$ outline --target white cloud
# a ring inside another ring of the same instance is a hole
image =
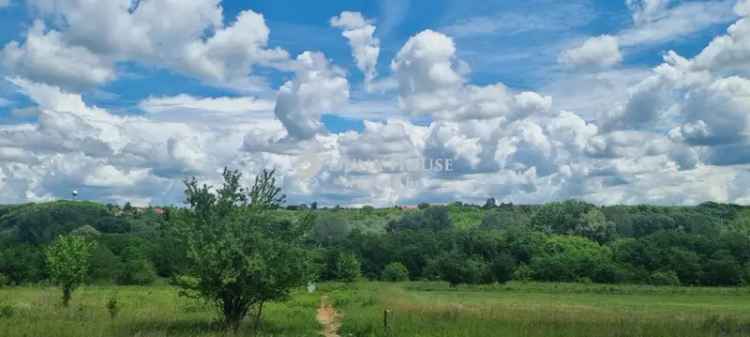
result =
[[[743,18],[728,28],[728,34],[714,38],[708,46],[695,57],[690,66],[697,70],[709,70],[726,73],[741,73],[745,75],[750,75],[748,68],[750,65],[750,18]]]
[[[344,72],[319,52],[304,52],[291,61],[284,50],[268,48],[269,31],[261,14],[245,11],[224,25],[220,2],[202,0],[186,3],[158,0],[133,4],[129,1],[98,2],[34,0],[32,5],[47,18],[50,29],[32,27],[33,38],[43,41],[47,49],[36,48],[29,37],[4,48],[33,59],[35,55],[60,55],[38,59],[70,62],[79,57],[87,62],[86,69],[72,69],[83,74],[94,69],[112,69],[117,62],[127,60],[186,73],[212,84],[236,87],[244,84],[265,85],[254,68],[261,66],[291,71],[294,75],[279,87],[275,102],[268,96],[203,97],[191,95],[152,96],[137,103],[142,114],[122,115],[86,103],[71,88],[93,86],[112,80],[82,75],[83,81],[51,66],[45,74],[15,66],[9,82],[32,101],[34,106],[19,106],[18,114],[30,117],[25,124],[0,124],[0,191],[0,202],[47,200],[80,190],[83,198],[118,202],[179,203],[182,198],[180,180],[190,174],[215,183],[223,166],[238,168],[250,176],[263,168],[277,168],[283,177],[281,183],[293,203],[318,200],[326,204],[374,204],[380,206],[415,202],[480,201],[492,196],[515,202],[539,202],[573,197],[603,203],[695,203],[707,200],[725,201],[750,200],[750,193],[731,186],[746,181],[750,158],[750,88],[746,63],[748,28],[743,18],[692,59],[666,52],[664,63],[648,71],[623,67],[583,74],[571,80],[546,87],[543,93],[516,90],[502,83],[474,84],[452,38],[428,29],[408,39],[391,62],[392,75],[383,76],[382,83],[397,82],[398,95],[351,93]],[[373,24],[354,12],[336,17],[331,24],[344,30],[360,70],[375,79],[376,47]],[[636,13],[634,29],[645,31],[674,21],[697,9],[686,3],[648,1],[630,4]],[[614,65],[621,61],[622,35],[594,38],[566,56],[573,65]],[[327,133],[320,117],[327,112],[355,119],[364,118],[362,131]],[[453,172],[405,171],[398,165],[418,158],[453,159]],[[376,164],[353,168],[341,165],[359,160]],[[678,26],[663,36],[675,37],[687,31]],[[420,116],[419,123],[402,119],[405,115]],[[724,17],[714,12],[708,6],[705,17]],[[303,163],[312,162],[315,174],[310,175]],[[744,13],[746,1],[735,6],[738,13]],[[553,101],[549,95],[571,95]]]
[[[746,0],[738,0],[738,1],[735,7],[735,13],[741,16],[750,16],[750,1]]]
[[[732,8],[736,0],[727,0],[696,2],[680,2],[672,0],[626,0],[633,13],[634,26],[619,33],[618,38],[620,45],[627,47],[639,47],[645,44],[653,44],[667,42],[679,38],[686,37],[693,33],[698,32],[715,25],[729,22],[735,18]]]
[[[46,33],[41,22],[32,27],[24,44],[14,41],[6,45],[3,55],[5,67],[13,74],[73,89],[96,86],[115,78],[114,63],[130,61],[171,69],[200,79],[210,84],[228,87],[242,91],[256,91],[267,90],[263,80],[253,75],[253,68],[257,66],[285,68],[289,55],[280,48],[271,49],[267,47],[269,32],[263,16],[250,10],[242,11],[230,25],[224,27],[222,9],[218,0],[205,0],[178,2],[165,0],[143,1],[118,0],[97,2],[70,0],[61,1],[45,0],[32,0],[29,4],[55,27]]]
[[[36,21],[27,33],[25,41],[21,44],[15,41],[10,42],[3,48],[0,56],[4,67],[13,74],[56,85],[67,85],[78,88],[91,87],[105,83],[115,78],[115,69],[111,61],[91,52],[85,48],[66,45],[60,32],[53,30],[46,31],[44,24],[40,21]]]
[[[512,121],[536,113],[548,113],[551,106],[551,98],[542,96],[533,92],[514,93],[501,83],[485,86],[467,85],[464,76],[468,71],[468,66],[455,56],[456,50],[453,40],[444,34],[426,30],[410,38],[397,54],[391,65],[399,84],[401,106],[404,111],[413,115],[429,115],[435,118],[445,120],[487,119],[502,117]]]
[[[289,137],[300,140],[311,139],[315,134],[325,130],[319,118],[323,113],[328,112],[343,105],[349,99],[349,89],[348,82],[343,76],[343,72],[336,68],[331,66],[325,56],[320,53],[304,52],[297,57],[297,69],[294,80],[288,81],[279,89],[275,110],[275,114],[287,130]]]
[[[266,49],[270,31],[266,25],[263,16],[249,10],[240,13],[234,23],[230,26],[217,31],[213,36],[204,41],[193,41],[185,47],[185,54],[182,60],[183,66],[187,71],[220,83],[230,83],[241,80],[249,75],[252,67],[257,64],[270,64],[274,62],[285,61],[288,57],[286,51],[279,49]]]
[[[673,0],[626,0],[627,7],[631,10],[634,22],[639,25],[656,20],[665,16],[665,13],[669,7],[670,4],[674,2]]]
[[[567,65],[576,66],[598,66],[602,67],[615,65],[620,63],[623,59],[620,50],[617,38],[609,35],[604,35],[587,39],[582,45],[565,51],[559,56],[559,62]]]
[[[367,86],[377,75],[376,67],[380,50],[380,43],[378,39],[374,37],[375,27],[358,12],[343,11],[339,16],[331,18],[330,22],[331,26],[343,29],[342,35],[348,40],[358,67],[365,75],[365,80]]]
[[[140,108],[150,113],[156,113],[180,109],[191,109],[231,113],[257,111],[268,111],[273,109],[273,102],[249,97],[239,97],[231,98],[227,97],[205,98],[196,97],[184,94],[168,97],[151,97],[139,103]]]

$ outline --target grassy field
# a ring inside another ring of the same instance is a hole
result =
[[[261,334],[265,336],[319,336],[322,329],[315,316],[322,296],[326,296],[341,316],[340,336],[560,336],[580,337],[625,336],[683,337],[700,336],[750,336],[750,288],[684,288],[564,284],[514,283],[494,286],[449,288],[446,284],[417,282],[397,284],[364,282],[353,285],[323,284],[315,294],[297,293],[289,303],[268,305]],[[176,290],[167,286],[147,287],[87,287],[75,292],[71,308],[60,308],[58,290],[51,288],[13,288],[0,290],[0,337],[63,337],[126,336],[131,337],[188,336],[223,336],[214,324],[215,312],[198,302],[178,297]],[[111,319],[106,307],[107,299],[116,295],[120,303],[121,311],[115,319]],[[390,334],[384,330],[383,313],[386,308],[392,310]],[[239,335],[252,335],[252,328],[244,325]]]

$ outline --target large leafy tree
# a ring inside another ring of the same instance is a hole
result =
[[[63,305],[67,307],[71,298],[72,292],[82,284],[87,278],[89,262],[95,243],[81,236],[68,235],[64,236],[59,236],[46,251],[47,263],[51,279],[62,288],[63,294]]]
[[[177,278],[177,284],[183,288],[182,294],[204,299],[213,304],[221,314],[226,328],[237,330],[242,320],[249,314],[253,314],[256,330],[260,322],[264,303],[286,299],[292,289],[304,285],[313,276],[311,259],[303,245],[303,240],[310,227],[312,218],[308,217],[296,222],[280,219],[274,212],[286,199],[277,186],[274,171],[265,171],[256,177],[254,185],[248,189],[240,186],[241,174],[237,171],[225,169],[223,185],[215,189],[206,185],[200,185],[194,177],[186,181],[186,194],[189,207],[173,218],[179,237],[187,250],[188,267],[183,276]]]

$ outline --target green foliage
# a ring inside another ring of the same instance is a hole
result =
[[[407,268],[402,263],[398,262],[392,262],[387,265],[384,269],[382,275],[382,279],[386,281],[393,282],[400,282],[409,280],[409,273]]]
[[[513,279],[513,275],[515,267],[515,262],[511,255],[504,253],[495,257],[491,262],[489,266],[489,271],[491,274],[492,281],[499,283],[505,283]]]
[[[575,281],[588,280],[598,283],[648,283],[653,272],[674,271],[683,285],[735,286],[748,283],[750,260],[749,212],[747,207],[728,204],[707,203],[694,207],[665,207],[644,205],[598,207],[577,200],[543,205],[520,205],[489,203],[487,207],[456,202],[447,206],[423,205],[420,210],[360,208],[326,208],[314,210],[300,206],[288,210],[273,206],[262,212],[268,223],[297,225],[307,223],[312,230],[303,230],[294,246],[320,251],[319,264],[322,279],[335,279],[337,254],[352,254],[358,259],[363,277],[380,280],[388,263],[399,261],[406,267],[412,280],[439,278],[435,261],[446,252],[454,251],[477,260],[487,266],[481,282],[503,281],[509,269],[516,274],[515,265],[526,266],[533,280]],[[74,234],[87,237],[99,243],[90,258],[88,280],[101,284],[117,281],[124,283],[146,283],[158,276],[168,278],[188,273],[193,262],[187,255],[191,248],[182,233],[185,209],[176,208],[163,210],[128,207],[125,211],[114,205],[104,206],[86,202],[59,201],[48,203],[0,206],[0,273],[4,274],[12,285],[42,282],[49,279],[43,249],[56,234]],[[600,245],[589,253],[566,249],[551,254],[549,240],[559,235],[580,237]],[[256,191],[255,199],[283,201],[279,188],[275,187]],[[249,208],[253,198],[248,188],[236,194],[238,206]],[[609,259],[597,253],[597,249],[611,250]],[[223,204],[215,207],[230,210],[227,214],[240,213]],[[222,219],[236,219],[240,216],[221,216]],[[502,262],[510,256],[513,264]]]
[[[651,274],[648,280],[649,284],[661,286],[679,286],[680,282],[679,278],[674,271],[668,270],[670,271],[658,271]]]
[[[107,300],[105,304],[105,307],[110,316],[111,319],[116,319],[121,309],[120,302],[119,302],[117,294],[115,293],[110,296]]]
[[[70,235],[66,236],[59,236],[46,251],[47,263],[51,279],[63,289],[63,305],[67,307],[72,293],[80,284],[84,283],[88,275],[89,259],[95,243],[83,237]]]
[[[121,262],[118,256],[116,256],[108,246],[100,243],[93,248],[89,262],[89,267],[88,269],[89,273],[88,277],[91,281],[107,283],[112,282],[120,272],[121,268]]]
[[[11,281],[9,277],[4,274],[0,273],[0,288],[6,287],[10,285],[11,283]]]
[[[527,265],[525,264],[520,264],[514,271],[512,275],[512,279],[518,281],[526,282],[532,280],[533,275],[534,273],[532,269]]]
[[[327,246],[331,246],[343,242],[351,232],[352,227],[341,212],[334,213],[324,213],[317,216],[312,229],[312,238],[318,243]]]
[[[0,302],[0,319],[7,318],[5,319],[11,318],[15,315],[16,311],[14,306],[10,304],[2,302]]]
[[[399,220],[390,222],[387,227],[388,232],[397,232],[407,230],[423,230],[440,231],[452,228],[452,220],[448,208],[443,206],[433,206],[417,212],[411,212],[406,214]]]
[[[108,216],[108,211],[105,206],[90,202],[58,201],[49,203],[35,204],[18,208],[2,217],[1,221],[3,227],[16,228],[19,242],[37,245],[48,243],[60,235],[68,233],[84,224],[91,224],[102,218]]]
[[[330,252],[325,273],[325,279],[330,280],[336,280],[344,282],[353,282],[361,277],[361,265],[359,259],[354,254],[338,251]]]
[[[485,229],[507,229],[511,227],[528,227],[531,222],[530,216],[525,212],[521,210],[512,208],[494,208],[487,212],[481,222],[480,228]]]
[[[39,247],[26,244],[11,243],[4,247],[0,247],[0,272],[9,278],[9,284],[18,285],[30,282],[37,282],[43,280],[47,276],[44,251]]]
[[[441,279],[448,282],[452,286],[456,286],[460,284],[472,284],[489,283],[486,277],[489,273],[487,264],[479,258],[475,257],[469,257],[456,250],[438,257],[435,263],[437,271]]]
[[[609,248],[601,246],[595,242],[582,237],[570,236],[552,236],[546,239],[543,253],[539,256],[534,257],[530,266],[534,272],[535,278],[539,280],[550,281],[558,281],[573,282],[582,277],[584,277],[594,280],[596,276],[595,272],[600,266],[612,263],[611,252]]]
[[[122,263],[120,268],[121,268],[115,279],[117,284],[126,285],[147,285],[153,283],[157,277],[155,269],[150,261],[144,257],[137,257],[127,258]]]
[[[175,231],[187,249],[187,269],[184,275],[176,279],[176,284],[182,288],[185,295],[201,298],[213,304],[222,315],[226,327],[236,330],[240,322],[249,312],[253,312],[257,328],[261,318],[263,303],[287,299],[292,289],[305,285],[313,277],[311,260],[308,252],[302,245],[302,241],[310,226],[311,222],[309,218],[296,222],[278,219],[273,213],[285,199],[275,184],[274,171],[265,171],[256,178],[254,186],[249,190],[240,187],[241,176],[238,171],[224,170],[224,184],[215,190],[208,186],[199,184],[195,178],[186,181],[186,194],[189,207],[175,215]]]

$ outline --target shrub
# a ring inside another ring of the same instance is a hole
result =
[[[128,260],[123,262],[121,270],[117,276],[116,281],[118,284],[125,285],[147,285],[153,283],[156,278],[156,272],[152,263],[148,260],[144,258],[138,258],[136,259]]]
[[[515,262],[513,258],[508,254],[499,254],[489,266],[489,270],[493,282],[504,283],[510,281],[513,277]]]
[[[121,309],[119,305],[118,299],[116,294],[114,294],[110,297],[109,297],[106,303],[106,308],[109,313],[111,318],[115,319],[119,313],[120,309]]]
[[[659,271],[652,273],[649,279],[649,284],[660,286],[680,286],[680,281],[677,275],[674,271],[668,270],[670,271]]]
[[[10,285],[10,278],[7,276],[1,273],[0,274],[0,288],[2,288]]]
[[[348,253],[339,253],[336,259],[335,263],[335,267],[334,271],[335,279],[346,282],[353,282],[357,280],[361,275],[361,266],[359,261],[355,255]]]
[[[394,282],[407,281],[409,280],[409,275],[408,270],[402,263],[398,262],[394,262],[387,265],[384,269],[382,275],[382,279],[386,281]]]
[[[522,281],[524,282],[532,280],[533,275],[533,271],[529,266],[525,264],[521,264],[514,271],[512,276],[513,280]]]
[[[4,303],[0,303],[0,318],[8,318],[12,317],[15,313],[15,307],[10,304]]]
[[[486,263],[480,259],[473,257],[468,257],[457,252],[453,252],[442,256],[438,259],[436,263],[442,280],[449,282],[451,287],[461,284],[478,284],[487,280],[483,278],[487,273],[488,267]]]

